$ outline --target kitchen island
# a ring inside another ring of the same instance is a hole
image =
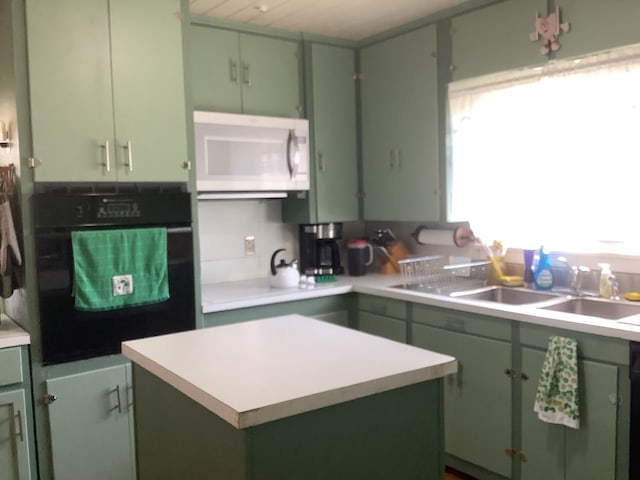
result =
[[[296,480],[303,479],[441,479],[444,471],[442,376],[457,372],[457,363],[454,358],[297,315],[290,315],[132,341],[123,343],[123,354],[132,360],[138,474],[140,479],[189,478]]]

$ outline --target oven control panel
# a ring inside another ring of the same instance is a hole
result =
[[[137,218],[141,216],[141,212],[138,204],[135,200],[121,199],[109,199],[103,198],[97,208],[96,217],[100,219]]]

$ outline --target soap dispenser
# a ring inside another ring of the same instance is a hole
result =
[[[599,263],[598,265],[601,269],[599,284],[599,292],[601,297],[606,298],[610,298],[613,296],[612,285],[612,273],[610,268],[610,264],[606,263]]]
[[[537,290],[551,290],[554,284],[554,279],[548,254],[544,251],[544,247],[541,246],[539,250],[539,258],[534,273],[534,283]]]

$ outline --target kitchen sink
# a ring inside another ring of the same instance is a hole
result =
[[[534,291],[523,288],[519,288],[499,286],[493,286],[467,291],[462,291],[451,293],[450,297],[473,300],[479,300],[514,305],[521,305],[541,302],[553,299],[558,298],[560,294],[549,292]]]
[[[596,317],[613,320],[617,320],[634,315],[640,314],[640,305],[629,303],[622,301],[612,301],[600,299],[579,297],[581,298],[572,298],[566,301],[552,305],[541,307],[542,309],[574,314]]]

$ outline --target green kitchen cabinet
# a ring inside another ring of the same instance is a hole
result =
[[[360,52],[361,68],[361,111],[362,115],[363,215],[365,220],[378,221],[438,221],[440,213],[437,74],[436,55],[436,25],[431,25],[363,48]]]
[[[319,44],[306,44],[307,111],[310,119],[311,137],[311,163],[313,174],[311,180],[311,190],[302,195],[292,194],[283,203],[283,218],[285,222],[300,223],[344,222],[359,220],[356,113],[355,56],[353,49]]]
[[[533,409],[538,381],[546,353],[546,343],[550,335],[558,333],[545,327],[524,326],[521,330],[522,387],[521,440],[520,452],[522,480],[537,480],[541,478],[548,480],[576,480],[590,478],[601,480],[622,480],[627,478],[628,464],[623,452],[628,452],[628,402],[621,399],[627,398],[629,388],[627,362],[628,346],[626,341],[565,332],[561,335],[575,337],[578,343],[580,429],[574,429],[540,421]]]
[[[445,451],[449,457],[454,457],[505,477],[511,477],[512,461],[504,452],[512,448],[512,382],[513,370],[510,322],[430,307],[413,305],[412,343],[416,346],[455,357],[458,361],[458,372],[446,378],[444,383],[445,409]]]
[[[362,294],[358,296],[358,329],[364,332],[380,336],[403,343],[407,343],[407,303],[403,301]]]
[[[0,350],[0,478],[4,480],[29,480],[36,477],[36,469],[32,468],[34,449],[32,428],[31,399],[31,391],[29,385],[29,376],[27,346],[6,348]]]
[[[53,471],[55,478],[70,480],[100,479],[131,480],[136,478],[133,430],[133,401],[131,392],[130,365],[117,365],[106,368],[53,378],[46,381],[46,395],[48,406]]]
[[[187,133],[182,44],[182,23],[177,12],[179,5],[173,0],[144,0],[133,2],[122,0],[65,0],[54,2],[43,0],[26,0],[26,7],[31,120],[36,181],[187,181]]]
[[[353,296],[348,295],[338,295],[294,301],[277,303],[266,305],[229,310],[204,314],[204,327],[211,327],[277,316],[292,314],[298,314],[329,322],[346,327],[351,326],[351,311],[353,303]]]
[[[535,14],[545,15],[547,11],[547,0],[520,0],[516,2],[500,2],[452,18],[451,32],[452,78],[458,80],[513,69],[546,63],[548,57],[539,53],[541,42],[530,41],[529,34],[535,30]]]
[[[299,43],[295,41],[245,33],[202,25],[191,24],[189,28],[190,74],[194,110],[216,111],[297,118],[303,116],[300,85],[301,74],[299,56]]]
[[[563,0],[557,4],[561,9],[561,21],[570,23],[570,32],[559,35],[560,48],[555,54],[555,58],[570,58],[625,45],[637,44],[640,40],[640,32],[637,27],[640,22],[640,3],[633,0],[611,0],[607,2],[603,2],[596,0]]]

